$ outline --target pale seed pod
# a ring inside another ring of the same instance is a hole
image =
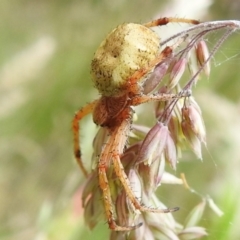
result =
[[[94,193],[87,201],[86,205],[84,207],[84,218],[86,223],[90,229],[93,229],[99,222],[103,220],[104,212],[103,205],[101,204],[99,204],[99,200],[101,197],[100,189],[94,192]]]
[[[208,197],[207,199],[208,205],[214,212],[216,214],[220,217],[225,213],[215,204],[215,203],[212,198]]]
[[[98,157],[101,153],[102,149],[102,147],[107,140],[108,134],[108,132],[106,128],[100,128],[97,133],[95,137],[94,136],[93,145],[93,151],[94,149],[91,160],[91,165],[92,169],[95,169],[98,163]]]
[[[167,138],[165,150],[164,152],[166,161],[167,161],[174,170],[176,170],[177,158],[177,152],[175,142],[174,143],[173,139],[170,134],[169,134]]]
[[[196,156],[200,159],[202,159],[201,145],[201,141],[199,139],[193,131],[191,125],[185,120],[184,119],[181,123],[181,125],[182,131],[185,137],[189,143],[192,149]]]
[[[142,142],[138,142],[134,144],[128,148],[126,150],[124,153],[121,157],[121,161],[125,170],[126,174],[128,174],[130,170],[135,164],[136,157]]]
[[[153,128],[149,131],[144,140],[139,150],[138,156],[136,161],[137,163],[144,162],[149,165],[158,158],[159,158],[165,148],[167,137],[169,134],[168,128],[163,123],[159,122],[157,122]]]
[[[168,228],[168,229],[172,229],[174,232],[174,227],[175,227],[177,223],[171,213],[165,214],[159,213],[147,212],[144,217],[146,222],[150,227],[153,226],[159,225],[161,225],[157,223],[164,223],[164,226]],[[153,206],[162,209],[166,209],[167,207],[166,205],[161,202],[158,198],[154,192],[151,197],[151,202]]]
[[[204,209],[205,211],[206,202],[204,199],[203,201],[193,208],[191,212],[188,215],[185,221],[185,225],[184,223],[185,228],[193,227],[197,225],[201,219],[203,215]]]
[[[196,109],[194,105],[190,105],[190,106],[182,108],[182,116],[184,120],[188,123],[194,133],[195,133],[199,140],[205,144],[206,144],[206,132],[204,123],[202,117],[199,112],[198,109]]]
[[[170,79],[168,84],[168,88],[171,89],[175,87],[178,83],[184,72],[186,68],[187,60],[186,58],[180,58],[175,64],[172,69],[171,73],[170,74]]]
[[[203,67],[204,73],[205,73],[208,78],[210,74],[210,61],[207,62],[207,61],[209,57],[209,51],[206,42],[203,40],[202,40],[198,42],[196,46],[196,55],[198,63],[200,67]]]
[[[182,179],[175,176],[176,175],[170,174],[171,173],[165,171],[162,177],[161,182],[163,184],[176,184],[178,185],[181,184],[179,185],[183,184],[183,180]]]
[[[181,239],[187,240],[198,239],[200,238],[208,235],[205,229],[206,228],[196,226],[194,227],[190,227],[182,230],[178,235],[180,238]]]
[[[147,223],[144,223],[142,227],[138,228],[135,230],[130,232],[128,237],[124,239],[133,240],[155,240],[155,237],[153,232],[149,228],[146,224]],[[145,221],[144,218],[140,217],[139,221],[141,222],[145,222]]]
[[[152,193],[154,189],[153,179],[152,174],[152,170],[151,166],[148,165],[143,163],[140,163],[138,166],[138,172],[142,182],[143,186],[144,193],[146,194],[147,198],[148,200],[149,198],[149,197]]]
[[[188,100],[189,104],[187,105],[193,105],[196,110],[196,112],[197,110],[199,114],[202,115],[202,112],[200,107],[196,101],[193,96],[189,97]]]
[[[161,155],[161,159],[160,157],[159,161],[155,161],[155,164],[154,162],[152,168],[153,175],[154,185],[154,189],[155,189],[160,185],[162,177],[164,173],[165,167],[165,161],[166,163],[164,155]]]
[[[142,180],[142,181],[144,187],[144,191],[148,198],[150,198],[155,190],[160,185],[162,177],[164,172],[165,166],[165,158],[163,154],[159,157],[159,158],[150,165],[143,163],[140,164],[138,168],[139,174]]]
[[[124,191],[120,191],[122,192],[117,196],[116,201],[116,212],[117,218],[120,224],[124,226],[130,225],[129,224],[129,211],[127,207],[126,200],[126,193]]]
[[[195,75],[199,69],[199,65],[196,54],[196,48],[191,50],[189,55],[188,56],[188,67],[190,74],[193,78],[194,75],[195,81],[194,79],[195,84],[197,83],[200,78],[200,74]]]
[[[146,80],[143,84],[143,93],[146,94],[147,94],[153,91],[159,84],[162,80],[166,74],[168,69],[169,64],[166,62],[164,62],[159,65],[156,66],[154,70],[151,74]]]
[[[155,223],[152,227],[154,228],[152,229],[157,228],[157,232],[156,230],[154,237],[155,235],[155,239],[164,239],[179,240],[179,239],[176,232],[172,229],[166,228],[164,225]]]
[[[177,223],[174,219],[172,214],[170,213],[166,214],[156,213],[154,213],[149,212],[145,214],[146,223],[147,223],[150,229],[154,230],[154,235],[155,239],[164,239],[179,240],[179,238],[177,237],[175,228]],[[151,199],[153,203],[153,205],[157,207],[158,208],[165,209],[166,207],[163,203],[159,201],[159,200],[155,194],[153,194]],[[165,224],[160,224],[163,223]]]
[[[167,73],[171,73],[173,68],[178,60],[179,59],[175,56],[172,56],[168,69]]]
[[[141,202],[142,194],[142,186],[141,182],[139,178],[139,176],[135,169],[130,169],[128,176],[128,177],[130,184],[131,188],[133,191],[137,199],[139,199]]]
[[[179,115],[173,114],[172,113],[170,120],[168,124],[168,128],[172,138],[174,142],[177,149],[177,152],[179,152],[181,147],[182,147],[182,143],[184,138],[184,136],[182,132],[181,126],[181,122],[182,120]]]

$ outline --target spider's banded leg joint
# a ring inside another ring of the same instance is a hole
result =
[[[79,136],[80,130],[79,123],[84,117],[92,112],[98,100],[96,100],[88,104],[87,105],[76,112],[73,120],[72,121],[72,127],[74,142],[74,155],[77,162],[80,168],[85,176],[86,178],[88,175],[88,173],[84,166],[83,162],[82,162],[80,146],[80,140]]]
[[[145,27],[150,27],[159,26],[168,25],[166,24],[173,22],[171,23],[175,22],[180,23],[185,23],[197,25],[200,24],[200,21],[193,19],[180,18],[174,17],[162,17],[164,18],[160,18],[144,24]]]
[[[75,150],[75,157],[77,158],[81,158],[81,153],[80,149],[76,149],[78,150]]]

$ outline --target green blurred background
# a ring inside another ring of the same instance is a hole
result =
[[[195,4],[206,2],[207,7],[193,11],[188,1],[126,0],[115,1],[81,0],[58,1],[44,0],[1,0],[0,7],[0,240],[16,239],[21,240],[32,239],[36,240],[89,239],[107,239],[108,234],[107,225],[102,221],[92,233],[84,224],[80,200],[81,185],[84,179],[73,159],[72,146],[71,121],[75,111],[86,103],[98,97],[98,93],[92,86],[89,70],[90,62],[96,48],[100,42],[113,27],[124,22],[145,22],[160,16],[168,16],[191,17],[203,20],[230,19],[237,18],[240,8],[240,3],[236,1],[215,0],[211,5],[209,1],[195,0]],[[194,93],[203,113],[206,124],[208,148],[204,150],[204,161],[200,162],[190,153],[184,154],[175,175],[184,172],[190,185],[203,195],[210,195],[225,214],[219,217],[207,208],[201,224],[207,228],[209,235],[206,239],[240,239],[239,223],[240,219],[239,197],[240,193],[240,152],[240,109],[239,105],[240,77],[240,38],[238,31],[222,46],[212,63],[212,72],[209,80],[200,81]],[[163,186],[160,190],[161,199],[167,206],[179,206],[182,210],[174,215],[181,223],[191,209],[202,199],[181,187]],[[96,129],[88,117],[82,124],[82,146],[86,162],[91,158],[91,143]],[[218,39],[216,34],[209,42],[212,44]],[[173,8],[177,4],[182,7]]]

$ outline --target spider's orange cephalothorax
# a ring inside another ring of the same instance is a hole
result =
[[[100,45],[96,52],[92,61],[91,72],[94,84],[100,93],[104,96],[117,96],[123,93],[123,89],[131,75],[138,70],[145,67],[151,61],[156,57],[159,51],[160,38],[156,33],[147,27],[139,24],[127,23],[128,24],[123,24],[114,29]]]

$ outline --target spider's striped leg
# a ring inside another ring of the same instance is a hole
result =
[[[86,169],[83,164],[81,156],[80,142],[79,133],[80,132],[79,123],[81,120],[81,119],[92,112],[98,100],[96,100],[88,104],[87,105],[76,112],[72,122],[72,128],[74,139],[74,152],[75,158],[79,166],[83,173],[87,178],[88,174],[88,173]]]
[[[130,182],[124,170],[124,168],[122,164],[120,159],[120,155],[122,154],[124,146],[127,140],[129,134],[131,123],[131,115],[128,113],[124,113],[122,114],[127,114],[130,116],[125,115],[123,120],[121,124],[114,131],[112,136],[113,140],[113,142],[111,148],[112,154],[112,158],[114,170],[118,178],[122,184],[126,193],[127,196],[132,203],[135,208],[143,212],[151,212],[164,213],[173,212],[179,209],[177,208],[165,209],[153,208],[145,206],[138,200],[133,191],[131,188]]]
[[[166,213],[173,212],[178,210],[180,208],[176,207],[174,208],[164,209],[148,207],[144,205],[138,200],[130,186],[130,183],[128,178],[125,172],[121,162],[120,159],[119,154],[114,154],[113,157],[114,171],[115,169],[116,174],[121,182],[126,192],[127,197],[128,197],[136,209],[140,210],[142,212],[147,212]]]
[[[150,27],[148,28],[158,26],[165,25],[171,22],[182,23],[194,24],[195,25],[200,23],[199,21],[194,19],[190,19],[174,17],[163,17],[165,18],[160,18],[149,22],[144,24],[142,24],[146,27]]]
[[[142,223],[132,226],[121,226],[117,225],[114,215],[115,209],[114,210],[110,189],[109,182],[107,178],[107,170],[111,156],[112,146],[111,144],[114,139],[115,135],[113,134],[112,133],[108,140],[105,144],[99,159],[98,165],[99,185],[102,191],[103,195],[103,199],[106,216],[108,224],[110,229],[116,231],[128,231],[133,230],[141,226],[143,224]]]
[[[163,93],[147,95],[142,95],[134,97],[131,101],[131,105],[134,106],[136,106],[144,103],[156,101],[161,101],[165,102],[166,101],[170,101],[176,99],[190,97],[191,95],[191,91],[189,90],[185,91],[181,91],[181,92],[177,94],[167,93]]]
[[[145,95],[137,96],[132,99],[132,106],[136,106],[145,103],[155,101],[164,101],[162,102],[168,101],[182,97],[184,96],[179,96],[178,94],[164,93],[158,93],[160,94],[150,95]]]

